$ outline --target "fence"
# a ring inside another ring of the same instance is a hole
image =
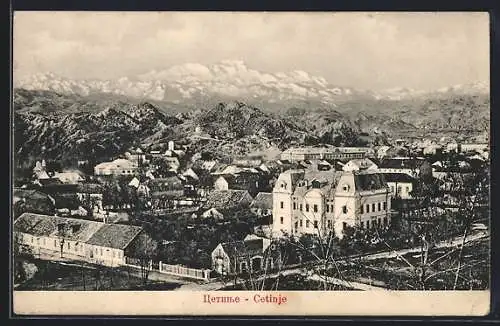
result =
[[[171,265],[160,262],[159,265],[159,272],[163,273],[192,278],[204,280],[210,280],[210,270],[206,269],[197,269],[189,268],[178,265]]]
[[[189,268],[178,265],[173,265],[165,264],[161,262],[149,261],[149,268],[152,270],[157,271],[161,273],[173,275],[183,277],[209,281],[210,277],[210,269],[197,269]],[[139,259],[130,257],[125,257],[126,265],[137,268],[141,268],[141,263]]]

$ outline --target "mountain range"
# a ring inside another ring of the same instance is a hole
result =
[[[330,144],[340,146],[382,145],[388,143],[388,138],[413,135],[418,137],[436,130],[454,130],[456,134],[489,132],[490,116],[489,85],[485,83],[453,86],[429,92],[400,88],[376,92],[332,85],[323,78],[300,71],[284,73],[266,73],[251,69],[240,61],[226,61],[209,66],[187,64],[116,80],[73,80],[50,74],[39,74],[15,81],[13,97],[14,117],[14,138],[16,166],[30,167],[35,160],[43,158],[71,162],[83,159],[98,162],[113,158],[134,146],[142,145],[145,149],[172,141],[188,143],[194,152],[209,152],[221,157],[263,151],[270,149],[281,150],[293,145]]]
[[[379,91],[365,90],[335,85],[320,76],[315,76],[301,70],[286,72],[263,72],[249,67],[241,60],[226,60],[210,65],[204,65],[196,63],[188,63],[167,68],[163,70],[154,70],[138,75],[119,78],[115,80],[75,80],[49,73],[37,74],[14,80],[15,87],[31,90],[50,90],[61,94],[86,96],[98,94],[118,95],[142,100],[157,101],[178,105],[197,106],[213,105],[219,102],[239,101],[265,108],[300,107],[332,107],[344,102],[380,100],[397,101],[425,97],[437,98],[454,95],[489,94],[489,83],[483,82],[446,87],[432,91],[424,91],[400,87]]]

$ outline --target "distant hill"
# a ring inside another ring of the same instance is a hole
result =
[[[239,101],[222,102],[190,108],[162,103],[140,101],[122,96],[92,94],[85,96],[38,90],[14,89],[14,134],[16,161],[30,165],[33,160],[43,157],[64,160],[88,159],[101,161],[122,153],[131,146],[141,145],[148,146],[172,140],[190,142],[194,151],[209,151],[224,156],[265,150],[269,148],[282,149],[295,144],[332,144],[340,146],[384,145],[392,135],[413,133],[431,129],[472,130],[485,133],[489,131],[489,97],[485,95],[464,95],[442,96],[394,101],[383,100],[343,101],[334,106],[301,108],[295,106],[278,110],[262,108]],[[193,137],[197,131],[209,137]]]

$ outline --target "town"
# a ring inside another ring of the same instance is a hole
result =
[[[166,290],[340,290],[483,289],[488,287],[487,247],[489,239],[489,140],[484,137],[461,139],[442,137],[434,139],[390,139],[390,145],[362,147],[343,147],[324,144],[289,147],[274,156],[234,154],[231,162],[219,160],[212,152],[199,151],[187,142],[170,141],[152,146],[135,146],[106,162],[77,161],[70,164],[39,157],[28,176],[15,176],[13,195],[13,235],[16,289],[61,290],[158,289]]]

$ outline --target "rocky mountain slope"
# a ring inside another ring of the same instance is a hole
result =
[[[56,113],[24,112],[22,107],[14,114],[14,131],[15,159],[19,164],[30,164],[34,160],[44,157],[48,159],[67,160],[83,160],[100,161],[121,153],[125,150],[143,140],[153,136],[159,137],[172,135],[174,126],[182,122],[176,118],[160,113],[156,108],[146,102],[138,105],[129,105],[119,110],[109,107],[97,112],[63,113]]]

